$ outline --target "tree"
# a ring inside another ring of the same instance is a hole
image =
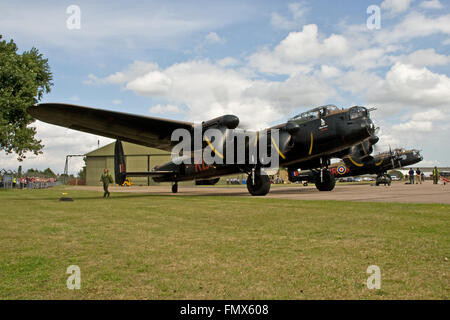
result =
[[[79,170],[78,174],[78,178],[82,180],[85,180],[86,178],[86,157],[83,157],[83,160],[85,164],[82,168],[82,169]]]
[[[56,174],[49,168],[45,169],[42,173],[43,173],[45,177],[56,177]]]
[[[24,175],[24,176],[31,177],[36,177],[51,178],[55,178],[56,176],[56,175],[50,168],[44,169],[46,170],[41,171],[37,169],[29,168],[31,169],[28,169]]]
[[[0,35],[0,149],[8,153],[17,153],[19,162],[23,160],[26,152],[32,152],[37,156],[43,147],[40,140],[35,137],[36,131],[35,127],[28,127],[34,120],[26,111],[26,109],[41,100],[45,93],[49,93],[53,84],[48,59],[44,59],[42,54],[39,53],[38,49],[34,48],[21,54],[16,53],[18,49],[13,40],[8,41],[2,40],[2,35]]]

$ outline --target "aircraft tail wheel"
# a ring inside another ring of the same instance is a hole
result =
[[[270,180],[268,176],[254,173],[252,178],[251,176],[252,174],[249,175],[247,181],[247,188],[249,192],[252,196],[263,196],[265,195],[269,192],[270,188]]]
[[[335,185],[336,182],[334,177],[329,170],[322,170],[322,179],[318,179],[315,183],[316,187],[319,191],[330,191],[334,189]]]
[[[178,184],[176,183],[175,182],[172,186],[172,193],[177,193],[178,191]]]

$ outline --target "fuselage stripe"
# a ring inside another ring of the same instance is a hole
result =
[[[273,144],[275,148],[279,154],[283,159],[287,159],[286,158],[282,152],[281,152],[276,143],[273,137],[271,135],[271,139]]]
[[[212,144],[207,136],[205,136],[205,139],[207,143],[213,152],[218,155],[221,159],[224,159],[224,156],[214,148]]]
[[[359,167],[363,167],[364,165],[360,163],[357,163],[357,162],[353,160],[351,156],[348,157],[353,164]]]

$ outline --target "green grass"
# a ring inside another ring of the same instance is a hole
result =
[[[445,258],[450,258],[450,206],[433,204],[395,204],[324,201],[304,201],[258,198],[198,196],[154,196],[146,194],[113,193],[110,199],[103,200],[101,192],[67,190],[75,202],[58,202],[63,189],[0,191],[0,299],[241,299],[449,299],[449,263]],[[365,284],[368,276],[366,268],[374,264],[381,268],[382,278],[381,290],[368,290]],[[78,265],[81,270],[81,290],[68,290],[66,269],[70,265]]]

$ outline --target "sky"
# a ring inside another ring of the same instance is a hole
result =
[[[12,39],[18,44],[20,52],[36,47],[48,59],[54,79],[52,91],[40,102],[59,102],[159,117],[197,122],[225,114],[237,114],[243,128],[259,129],[282,122],[303,111],[320,105],[334,104],[341,108],[359,105],[378,108],[370,114],[379,128],[378,152],[397,147],[421,149],[424,156],[421,166],[450,166],[450,149],[448,145],[450,126],[450,2],[443,0],[356,0],[238,1],[11,1],[0,0],[0,34],[7,40]],[[16,156],[0,152],[0,168],[15,169],[20,165],[26,168],[50,169],[63,173],[66,154],[84,154],[113,140],[38,122],[33,123],[45,147],[39,156],[30,155],[20,164]],[[79,157],[70,161],[70,172],[77,172],[84,164]]]

